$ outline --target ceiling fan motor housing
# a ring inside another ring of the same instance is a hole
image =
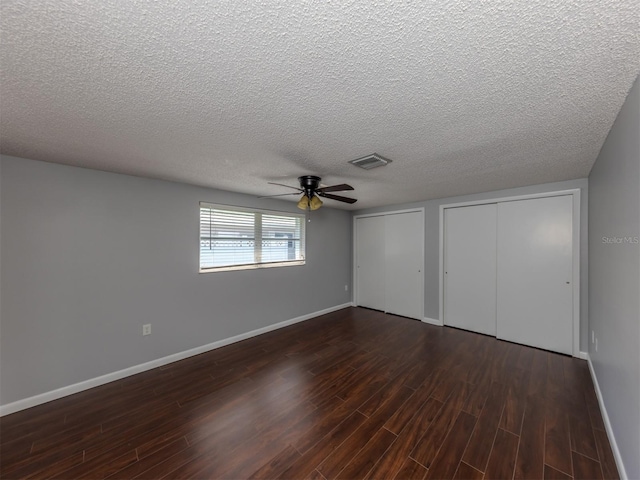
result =
[[[306,175],[298,178],[301,188],[303,188],[307,197],[311,199],[315,192],[315,190],[319,188],[321,178],[317,176],[311,175]]]

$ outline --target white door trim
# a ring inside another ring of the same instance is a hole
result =
[[[572,280],[573,288],[573,356],[581,359],[580,344],[580,222],[580,189],[574,189],[506,197],[444,204],[439,205],[439,321],[443,326],[444,311],[444,210],[449,208],[496,203],[557,196],[573,195],[573,217],[572,221],[573,249],[573,276]]]
[[[391,211],[387,211],[375,213],[355,215],[353,219],[361,218],[378,216],[382,216],[398,214],[416,212],[421,212],[424,214],[425,207],[417,207],[415,208],[406,209]]]
[[[359,306],[357,295],[358,290],[357,285],[357,248],[358,242],[356,224],[357,219],[361,218],[379,216],[383,216],[406,213],[418,212],[420,215],[421,228],[423,240],[421,243],[421,257],[419,260],[421,267],[421,287],[420,289],[421,295],[422,315],[424,315],[425,307],[424,303],[425,295],[425,270],[424,266],[425,256],[425,207],[414,208],[368,214],[356,215],[352,217],[353,246],[352,257],[352,282],[353,306]]]

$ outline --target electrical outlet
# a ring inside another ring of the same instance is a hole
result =
[[[143,327],[143,336],[150,335],[151,333],[151,324],[144,324]]]
[[[348,284],[345,284],[344,288],[346,292],[347,291],[349,290]]]

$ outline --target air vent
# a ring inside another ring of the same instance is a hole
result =
[[[387,165],[389,163],[392,161],[381,156],[374,152],[373,154],[354,160],[348,162],[354,165],[367,170]]]

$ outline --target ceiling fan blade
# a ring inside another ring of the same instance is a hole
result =
[[[337,185],[329,186],[325,187],[321,187],[315,191],[322,192],[331,192],[340,191],[353,190],[355,189],[351,186],[347,184],[341,184]]]
[[[281,186],[294,189],[298,191],[299,192],[303,192],[304,190],[298,187],[294,187],[292,186],[279,183],[271,182],[266,182],[269,184]]]
[[[316,191],[319,196],[351,204],[357,202],[357,199],[350,198],[337,195],[336,195],[325,193],[321,191]]]
[[[272,195],[262,196],[256,197],[260,199],[265,198],[267,198],[276,197],[294,195],[298,195],[301,193],[299,192],[294,192],[292,193],[288,193]]]

